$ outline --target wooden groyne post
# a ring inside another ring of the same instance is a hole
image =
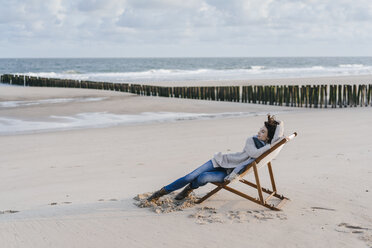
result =
[[[171,87],[144,85],[146,84],[135,84],[87,81],[64,79],[33,77],[24,75],[8,74],[0,75],[0,82],[3,83],[24,86],[49,87],[80,88],[117,91],[126,92],[146,96],[156,96],[218,101],[225,101],[258,104],[265,104],[281,106],[319,108],[326,108],[329,106],[333,108],[372,106],[372,84],[351,85],[351,84],[342,85],[338,84],[322,85],[265,85],[229,86],[187,86],[183,87],[177,86]]]

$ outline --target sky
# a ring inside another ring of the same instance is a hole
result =
[[[211,0],[46,0],[0,0],[0,58],[29,57],[252,57],[289,56],[372,56],[372,0],[366,0]]]

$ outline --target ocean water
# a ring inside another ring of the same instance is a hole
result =
[[[24,101],[18,100],[20,101],[0,101],[0,110],[3,108],[13,108],[20,107],[37,105],[48,104],[69,103],[70,102],[89,102],[100,101],[106,99],[106,97],[88,97],[86,98],[59,98],[49,99]]]
[[[34,76],[97,81],[120,82],[134,82],[138,83],[166,81],[179,81],[200,80],[204,81],[219,80],[242,80],[249,79],[282,78],[316,77],[321,76],[364,75],[372,74],[372,57],[267,57],[263,58],[85,58],[23,59],[0,59],[0,74],[10,73]]]
[[[0,115],[0,136],[5,135],[10,135],[45,132],[62,131],[66,130],[90,128],[101,128],[120,125],[131,125],[151,123],[184,121],[229,118],[236,118],[252,116],[266,115],[266,112],[239,112],[217,113],[194,113],[172,112],[145,112],[137,114],[115,114],[107,112],[87,112],[68,116],[52,115],[43,120],[30,120],[23,118],[4,117]],[[271,114],[277,114],[287,112],[285,111],[276,111]]]

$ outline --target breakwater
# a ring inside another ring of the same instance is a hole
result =
[[[324,85],[259,85],[237,86],[194,86],[190,87],[182,86],[165,87],[161,86],[154,86],[138,84],[102,82],[50,78],[32,77],[23,75],[5,74],[0,76],[0,82],[10,84],[27,86],[48,87],[81,88],[118,91],[131,93],[139,95],[182,98],[218,101],[224,101],[273,105],[297,107],[322,108],[332,108],[372,106],[372,84],[348,84],[340,85],[336,84]]]

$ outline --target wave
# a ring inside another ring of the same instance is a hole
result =
[[[78,102],[85,102],[100,101],[105,99],[108,97],[88,97],[86,98],[60,98],[48,99],[29,101],[0,101],[0,108],[8,108],[19,107],[36,105],[45,104],[55,104],[59,103]]]
[[[266,68],[265,66],[261,66],[257,65],[258,66],[250,66],[250,69],[255,70],[262,70]]]
[[[340,64],[339,67],[344,68],[362,68],[365,66],[362,64]]]
[[[266,112],[239,112],[217,113],[193,113],[171,112],[146,112],[138,114],[114,114],[106,112],[95,112],[91,113],[81,113],[70,116],[57,116],[53,115],[49,117],[48,121],[34,121],[22,119],[0,117],[0,135],[6,135],[32,133],[68,130],[86,128],[100,128],[118,125],[129,125],[158,122],[171,122],[191,120],[201,120],[219,118],[229,118],[244,117],[262,115],[266,115]],[[272,114],[277,114],[281,112],[276,112]]]
[[[332,67],[318,66],[300,67],[272,68],[258,65],[247,68],[229,69],[211,69],[201,68],[193,70],[171,69],[153,69],[144,71],[132,72],[101,72],[79,73],[53,72],[40,72],[16,73],[17,74],[25,74],[29,76],[53,78],[99,81],[122,82],[135,82],[158,81],[177,81],[200,80],[230,80],[268,78],[285,78],[308,77],[328,76],[347,75],[361,75],[372,74],[372,66],[367,66],[360,64],[342,64]]]
[[[81,72],[74,70],[67,70],[62,72],[65,74],[81,74]]]

